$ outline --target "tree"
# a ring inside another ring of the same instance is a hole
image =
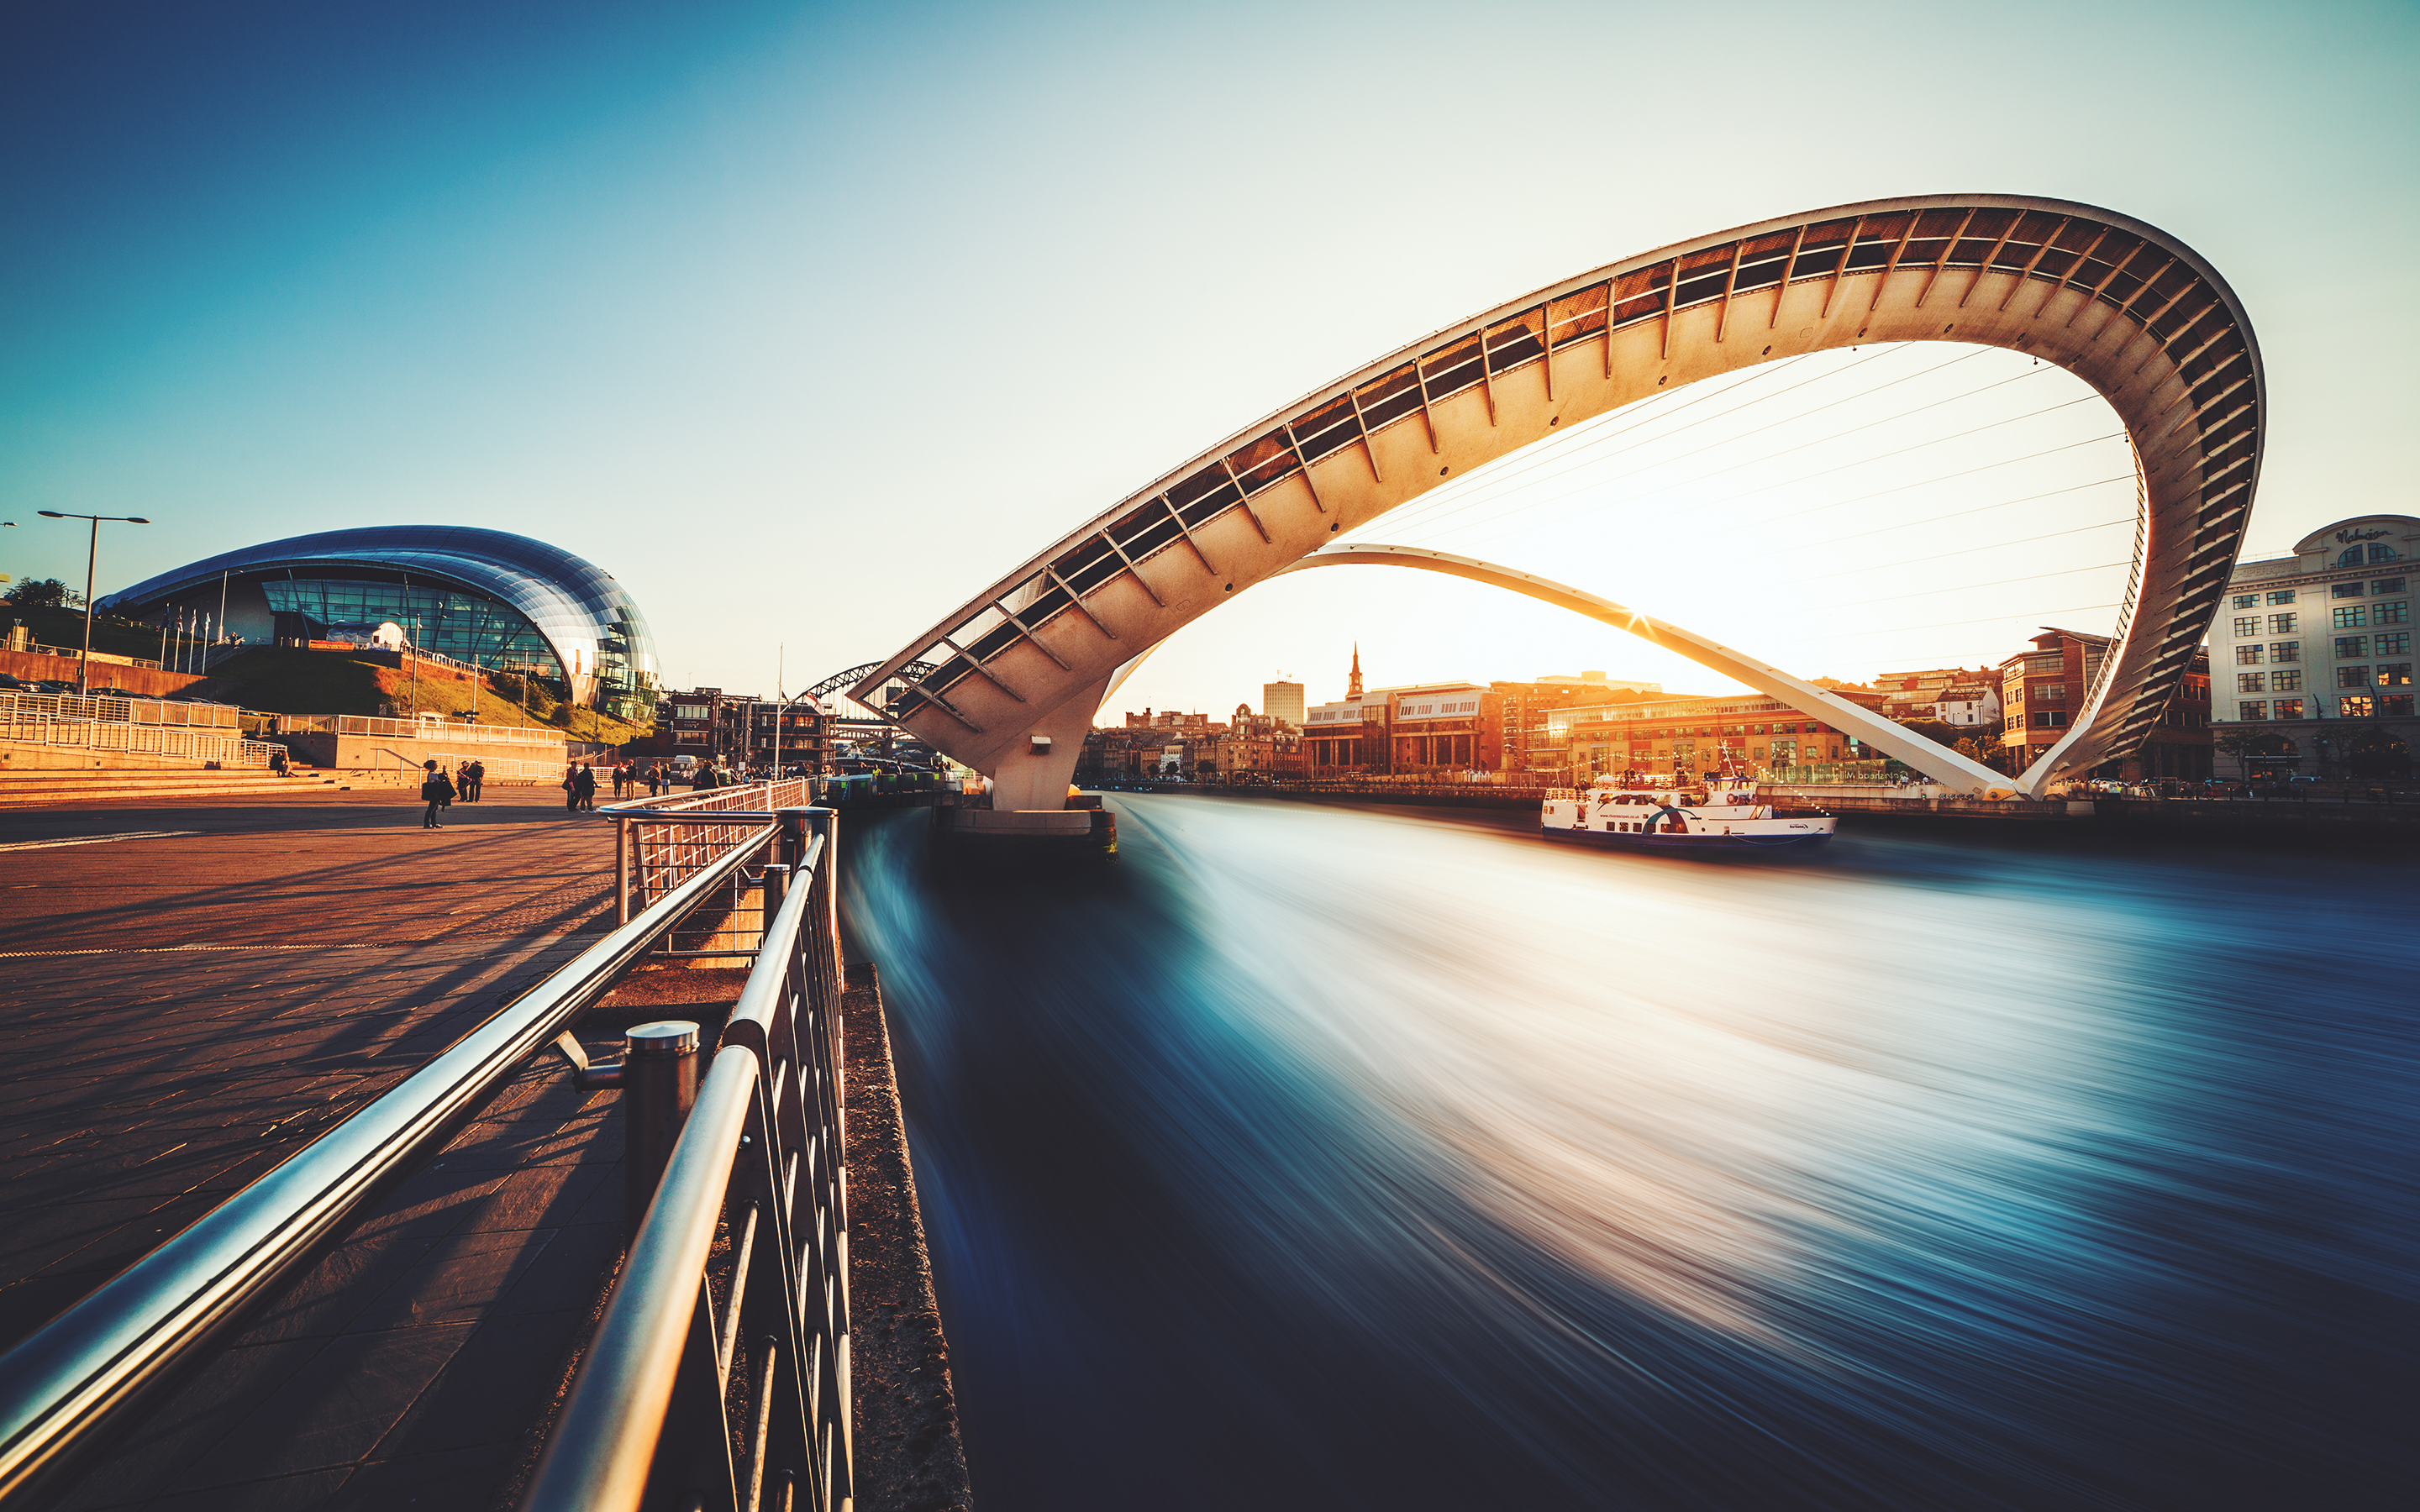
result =
[[[1996,766],[1996,759],[2001,755],[2002,748],[1997,739],[1980,735],[1973,735],[1956,739],[1953,748],[1960,754],[1981,764]]]
[[[16,584],[5,595],[8,602],[20,609],[73,609],[83,607],[83,595],[55,578],[28,579]]]
[[[2273,731],[2238,726],[2220,730],[2214,734],[2212,744],[2217,751],[2231,758],[2237,763],[2240,774],[2248,779],[2252,774],[2250,758],[2272,754],[2270,748],[2276,737]]]

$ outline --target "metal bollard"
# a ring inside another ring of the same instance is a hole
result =
[[[758,938],[760,952],[763,947],[762,943],[784,900],[793,870],[789,865],[775,863],[765,866],[761,881],[761,910]]]
[[[697,1093],[701,1026],[690,1021],[661,1021],[627,1030],[622,1101],[625,1116],[626,1242],[635,1239]]]

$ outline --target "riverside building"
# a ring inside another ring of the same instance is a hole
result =
[[[657,706],[657,719],[653,737],[633,746],[628,754],[641,758],[689,756],[707,765],[719,759],[736,766],[770,768],[778,752],[781,768],[823,771],[828,764],[830,728],[828,716],[814,699],[800,696],[784,705],[754,696],[730,694],[712,687],[663,693]]]
[[[2414,716],[2412,568],[2420,548],[2420,517],[2378,514],[2341,520],[2305,536],[2290,555],[2239,563],[2210,639],[2213,670],[2223,683],[2214,702],[2228,775],[2247,778],[2298,776],[2338,780],[2398,780],[2410,778],[2412,747],[2420,731]]]
[[[189,563],[102,598],[101,608],[163,624],[178,613],[197,624],[205,612],[247,644],[329,648],[399,640],[475,668],[532,673],[555,685],[567,702],[636,721],[651,718],[660,683],[653,637],[633,597],[611,573],[561,548],[506,532],[459,526],[403,525],[349,528],[268,542]]]
[[[2020,773],[2068,734],[2074,714],[2082,709],[2110,644],[2110,638],[2046,626],[2034,640],[2032,649],[2006,659],[1999,669],[2003,728],[1997,767]],[[2137,752],[2095,768],[2092,777],[2126,780],[2204,780],[2213,776],[2211,719],[2211,658],[2205,652],[2192,660],[2165,711]]]
[[[1279,681],[1264,684],[1261,714],[1281,720],[1298,731],[1305,723],[1306,710],[1305,687],[1300,682]]]
[[[1887,760],[1854,738],[1773,698],[1748,695],[1668,698],[1611,706],[1551,711],[1549,724],[1565,724],[1569,768],[1574,782],[1585,782],[1606,772],[1688,776],[1714,769],[1725,750],[1758,776],[1779,781],[1838,781],[1880,780]],[[1853,688],[1838,688],[1835,696],[1869,707],[1879,704],[1879,694]]]
[[[1575,675],[1550,674],[1527,682],[1492,682],[1487,686],[1503,700],[1503,769],[1509,772],[1536,772],[1559,779],[1570,767],[1568,745],[1569,719],[1554,720],[1554,713],[1579,708],[1604,708],[1659,696],[1665,691],[1659,683],[1637,679],[1613,679],[1606,671],[1590,670]]]

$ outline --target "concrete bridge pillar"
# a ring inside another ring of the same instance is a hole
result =
[[[1065,810],[1068,789],[1087,733],[1112,680],[1105,677],[1087,686],[1046,714],[1016,729],[1012,738],[999,745],[988,763],[979,760],[970,764],[993,780],[992,810]]]

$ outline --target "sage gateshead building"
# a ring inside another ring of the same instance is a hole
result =
[[[528,672],[558,683],[572,702],[627,717],[647,717],[659,684],[656,646],[637,604],[609,572],[560,548],[511,533],[467,527],[400,525],[345,529],[273,541],[194,562],[107,596],[101,604],[118,613],[163,624],[181,614],[189,626],[209,615],[214,629],[255,644],[368,643],[388,625],[419,648],[487,669]]]

